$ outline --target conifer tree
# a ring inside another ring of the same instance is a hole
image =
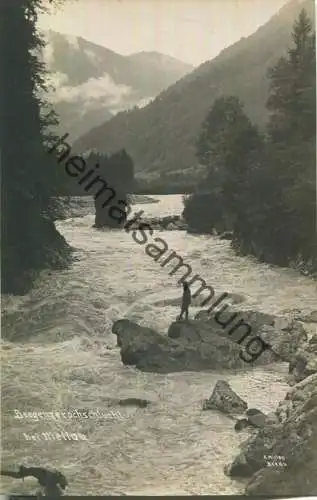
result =
[[[315,34],[313,30],[312,23],[303,9],[294,24],[292,36],[293,46],[289,49],[287,57],[281,59],[269,73],[269,77],[271,81],[271,93],[267,104],[271,114],[268,130],[269,134],[269,162],[267,166],[267,175],[272,179],[273,204],[270,216],[267,220],[268,227],[274,228],[275,242],[274,251],[280,253],[283,248],[288,259],[295,259],[300,256],[307,261],[316,258],[315,234],[316,224],[316,89]]]
[[[37,15],[41,5],[41,0],[19,0],[2,9],[2,58],[1,115],[2,219],[2,291],[9,293],[24,293],[30,287],[37,270],[46,266],[60,265],[68,253],[68,245],[55,228],[52,220],[54,208],[52,203],[54,195],[58,193],[61,174],[57,166],[45,151],[45,144],[49,138],[47,125],[56,123],[46,103],[40,97],[41,91],[45,90],[45,75],[44,68],[37,55],[41,42],[36,30]]]
[[[270,94],[267,104],[270,114],[265,141],[244,113],[243,107],[236,97],[218,99],[207,116],[198,140],[198,157],[201,163],[207,167],[208,173],[204,183],[204,192],[208,188],[209,194],[196,194],[185,201],[185,214],[191,226],[201,227],[197,208],[204,204],[204,225],[209,231],[225,218],[234,232],[234,247],[245,253],[251,253],[263,260],[282,265],[300,261],[311,270],[317,270],[316,231],[316,87],[315,32],[307,13],[303,8],[293,27],[292,39],[293,43],[285,57],[281,58],[267,74],[270,81]]]

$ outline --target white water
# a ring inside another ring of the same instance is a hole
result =
[[[93,214],[84,217],[58,222],[57,227],[71,245],[77,247],[77,259],[69,270],[42,274],[33,290],[24,297],[6,297],[8,333],[21,335],[21,342],[3,342],[3,425],[5,429],[2,438],[4,467],[12,467],[19,464],[56,467],[65,474],[69,482],[68,494],[118,494],[122,493],[167,494],[230,494],[243,490],[243,485],[227,478],[223,472],[224,465],[232,460],[244,435],[235,433],[232,421],[215,412],[201,412],[202,400],[210,395],[217,379],[224,377],[249,404],[265,411],[273,410],[286,393],[286,364],[245,371],[226,373],[189,372],[165,375],[138,372],[133,368],[122,365],[111,327],[113,320],[127,316],[164,333],[177,314],[178,308],[171,306],[171,299],[182,295],[176,277],[168,276],[168,268],[162,268],[144,253],[144,246],[138,244],[124,231],[98,231],[92,228]],[[316,308],[316,285],[314,281],[293,271],[258,263],[255,259],[236,257],[228,242],[207,236],[193,236],[180,231],[167,231],[152,235],[163,237],[170,250],[174,250],[219,293],[224,291],[242,294],[246,300],[240,307],[278,314],[287,309],[297,308],[309,311]],[[106,412],[112,398],[139,397],[154,401],[147,409],[118,408],[123,418],[112,417],[69,420],[59,423],[49,419],[38,422],[15,419],[12,410],[55,411],[67,408],[99,408]],[[134,211],[143,210],[150,216],[180,213],[182,209],[181,196],[159,196],[160,203],[134,206]],[[58,430],[86,433],[89,441],[27,441],[22,432],[36,433]],[[33,492],[35,482],[4,479],[2,488],[7,492]]]

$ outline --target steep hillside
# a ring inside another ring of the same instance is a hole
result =
[[[310,14],[314,13],[314,0],[293,0],[287,4],[263,26],[250,36],[242,39],[222,52],[213,60],[205,63],[160,94],[155,100],[143,108],[120,113],[108,122],[92,130],[77,141],[74,146],[78,152],[91,148],[110,152],[125,147],[134,160],[135,170],[140,176],[149,178],[155,176],[168,180],[169,175],[186,171],[192,177],[197,165],[194,142],[204,117],[216,98],[226,94],[237,95],[245,104],[246,112],[255,123],[263,126],[268,118],[265,106],[268,94],[268,86],[267,71],[287,49],[291,42],[290,36],[293,22],[304,6]]]
[[[90,42],[80,37],[66,35],[49,30],[44,34],[47,44],[42,53],[42,57],[46,63],[50,74],[50,78],[55,88],[50,95],[50,99],[61,118],[61,128],[68,131],[73,140],[98,125],[109,119],[119,111],[137,106],[144,106],[160,92],[192,70],[192,66],[165,55],[156,53],[143,53],[124,56]]]

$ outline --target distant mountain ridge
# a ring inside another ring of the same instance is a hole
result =
[[[66,35],[49,30],[43,33],[46,45],[42,52],[42,57],[46,64],[50,74],[50,80],[55,88],[50,94],[49,97],[61,119],[61,129],[69,132],[72,139],[88,131],[93,127],[102,123],[113,116],[119,111],[136,106],[144,106],[160,92],[192,70],[192,66],[164,54],[148,52],[143,52],[125,56],[76,36]]]
[[[212,60],[204,63],[163,92],[144,108],[121,113],[106,123],[93,129],[77,141],[73,146],[80,152],[93,148],[102,151],[112,152],[124,147],[133,158],[136,172],[141,177],[154,178],[158,177],[173,180],[184,177],[184,171],[189,177],[194,178],[199,167],[195,155],[195,141],[201,125],[214,100],[222,95],[237,95],[245,104],[245,109],[252,121],[264,127],[268,115],[265,105],[268,97],[269,83],[267,76],[267,69],[275,64],[280,56],[284,55],[292,42],[291,37],[292,26],[301,9],[305,8],[314,19],[314,0],[291,0],[263,26],[250,36],[242,39],[224,50]]]
[[[151,68],[155,71],[159,71],[160,74],[160,78],[164,78],[164,73],[161,73],[162,70],[166,71],[167,75],[170,73],[180,74],[184,73],[184,69],[188,73],[193,70],[193,66],[186,64],[171,56],[154,51],[141,51],[143,52],[135,53],[125,57],[135,64],[139,64],[141,69],[142,67]],[[166,78],[171,78],[167,76]]]

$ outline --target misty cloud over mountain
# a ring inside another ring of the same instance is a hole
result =
[[[52,86],[49,95],[49,99],[60,117],[60,128],[69,132],[72,140],[110,118],[120,111],[136,107],[142,107],[149,103],[161,91],[177,81],[193,69],[191,65],[182,62],[169,56],[155,52],[143,52],[126,56],[121,55],[76,36],[66,35],[49,30],[43,34],[47,43],[42,52],[42,57],[46,64],[49,72],[49,82]]]

